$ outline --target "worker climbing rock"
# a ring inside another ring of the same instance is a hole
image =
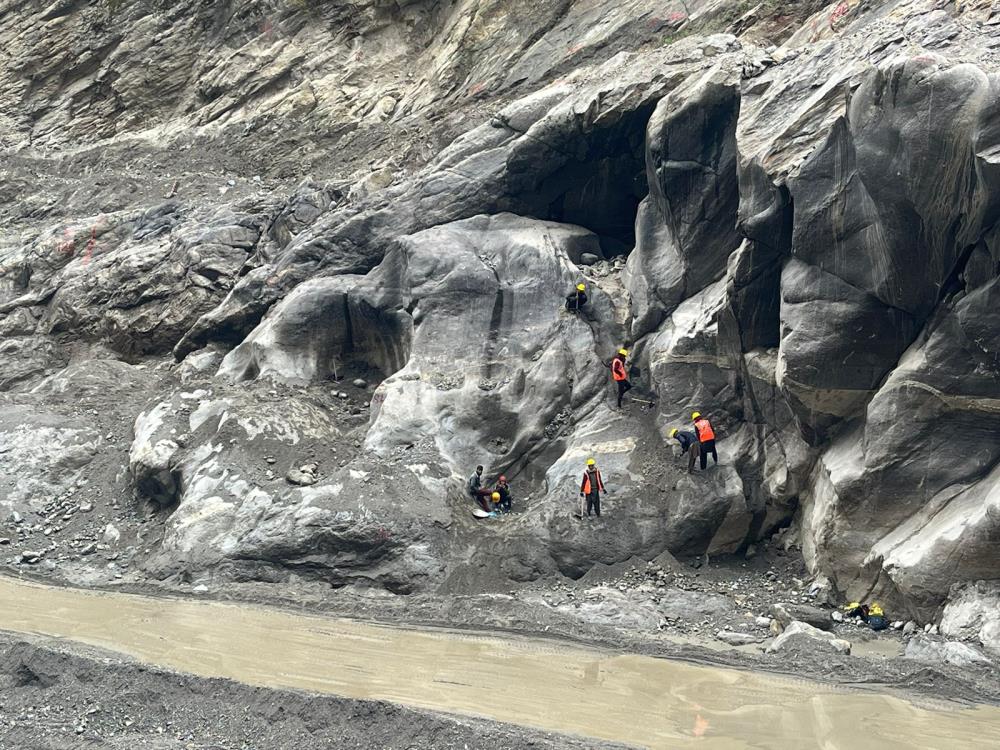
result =
[[[581,503],[581,518],[584,511],[583,504],[583,498],[586,502],[586,515],[589,517],[593,511],[597,517],[601,517],[600,500],[600,495],[606,493],[600,473],[593,458],[589,458],[586,463],[586,469],[584,473],[580,491]]]
[[[511,512],[512,503],[512,499],[510,487],[505,476],[501,474],[494,488],[494,494],[499,495],[498,502],[500,512],[507,513]]]
[[[622,408],[622,399],[625,393],[631,390],[632,386],[628,379],[628,374],[626,368],[626,360],[628,355],[628,351],[622,347],[612,361],[611,366],[612,377],[618,386],[617,403],[618,408]]]
[[[715,433],[709,420],[696,411],[692,414],[692,418],[697,436],[700,444],[700,468],[704,471],[707,467],[707,457],[709,453],[712,455],[714,464],[718,465],[718,456],[715,444]]]
[[[580,312],[589,299],[586,293],[586,285],[582,282],[577,284],[573,292],[566,297],[566,310],[573,312]]]
[[[670,433],[671,437],[676,439],[680,445],[682,454],[688,454],[688,473],[693,473],[695,463],[701,454],[701,447],[699,441],[695,432],[689,431],[682,431],[677,428],[673,428]]]
[[[487,512],[491,512],[490,504],[487,498],[492,494],[490,490],[483,488],[482,483],[483,465],[478,465],[475,472],[470,478],[467,483],[467,490],[470,496]]]

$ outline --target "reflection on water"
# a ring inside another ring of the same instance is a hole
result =
[[[126,653],[153,664],[205,676],[230,678],[254,685],[301,689],[363,699],[380,699],[415,707],[480,716],[551,730],[658,748],[820,748],[860,750],[904,747],[931,750],[1000,747],[1000,709],[987,707],[928,710],[890,696],[845,691],[801,680],[592,650],[527,639],[483,637],[443,631],[399,629],[296,614],[268,608],[51,588],[0,577],[0,629],[64,637]]]

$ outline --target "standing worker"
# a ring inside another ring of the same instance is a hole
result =
[[[475,473],[470,477],[467,483],[467,489],[468,493],[480,506],[484,510],[488,512],[492,510],[489,506],[488,497],[492,494],[490,490],[482,488],[482,476],[484,467],[480,464],[476,469]]]
[[[670,436],[676,439],[681,446],[682,454],[688,453],[688,473],[693,473],[695,463],[701,454],[701,447],[697,437],[696,433],[689,431],[681,431],[677,428],[673,428],[670,433]]]
[[[617,404],[618,408],[622,408],[622,398],[627,391],[631,390],[632,386],[627,377],[627,371],[625,365],[628,351],[622,347],[612,361],[611,366],[612,376],[618,387]]]
[[[577,284],[575,290],[566,297],[566,309],[573,312],[580,312],[583,307],[588,301],[585,284],[581,282]]]
[[[700,445],[700,469],[705,470],[707,466],[707,457],[710,452],[713,457],[714,464],[718,465],[718,457],[715,442],[715,434],[709,420],[696,411],[691,415]]]
[[[581,485],[580,498],[586,498],[586,513],[589,518],[593,510],[600,518],[600,495],[606,492],[600,472],[593,457],[586,460],[586,467]],[[581,500],[581,519],[583,511],[583,500]]]

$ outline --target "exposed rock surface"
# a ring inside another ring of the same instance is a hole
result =
[[[97,550],[158,577],[284,581],[293,576],[402,593],[499,587],[660,554],[734,553],[791,522],[809,567],[838,597],[877,598],[901,618],[927,622],[954,596],[943,626],[992,646],[996,624],[954,584],[996,579],[1000,525],[1000,142],[995,10],[985,1],[940,6],[931,0],[793,4],[780,22],[762,8],[736,19],[722,2],[691,2],[673,12],[654,2],[339,2],[281,7],[252,2],[234,9],[190,0],[162,8],[130,3],[0,7],[0,218],[0,450],[9,479],[0,485],[0,510],[24,516],[10,560],[27,548],[43,566],[66,528],[74,567]],[[719,437],[720,465],[690,476],[668,449],[665,430],[688,424],[693,409],[710,414]],[[462,484],[477,462],[512,480],[515,514],[474,522]],[[580,473],[588,456],[597,458],[609,490],[600,519],[576,519]],[[639,367],[627,409],[616,410],[606,364],[621,345]],[[580,315],[563,310],[564,296],[583,280],[591,302]],[[91,521],[72,508],[84,500],[99,507]],[[595,617],[621,616],[612,596]]]
[[[767,649],[769,653],[816,651],[844,654],[849,654],[851,650],[851,643],[803,622],[793,621],[774,640]]]

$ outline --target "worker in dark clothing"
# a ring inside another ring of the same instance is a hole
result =
[[[715,444],[715,433],[708,419],[704,417],[698,412],[693,412],[692,418],[697,436],[700,444],[700,468],[704,471],[707,467],[707,457],[709,453],[713,456],[714,464],[718,465],[718,456]]]
[[[506,513],[511,512],[512,502],[512,498],[510,488],[505,476],[501,474],[494,488],[494,492],[500,494],[498,506],[500,511]]]
[[[589,517],[593,511],[599,518],[601,514],[600,509],[600,495],[606,492],[600,472],[597,468],[594,458],[589,458],[586,463],[587,467],[584,473],[580,491],[580,497],[586,499],[586,515]],[[583,511],[583,507],[581,507],[581,518]]]
[[[492,494],[490,490],[483,488],[482,483],[483,465],[476,466],[476,471],[469,479],[467,483],[467,490],[469,494],[480,506],[484,510],[488,512],[492,510],[490,506],[488,498]]]
[[[628,351],[622,347],[612,361],[611,368],[612,376],[618,387],[617,402],[618,409],[622,407],[622,398],[627,391],[631,390],[632,386],[628,379],[628,374],[626,368],[626,359],[628,355]]]
[[[682,454],[688,454],[688,473],[693,473],[695,463],[701,454],[701,447],[697,437],[696,433],[689,431],[681,431],[677,428],[673,428],[670,433],[671,437],[675,438],[681,446]]]
[[[577,283],[575,290],[571,294],[566,297],[566,310],[574,312],[580,312],[588,300],[585,283]]]

